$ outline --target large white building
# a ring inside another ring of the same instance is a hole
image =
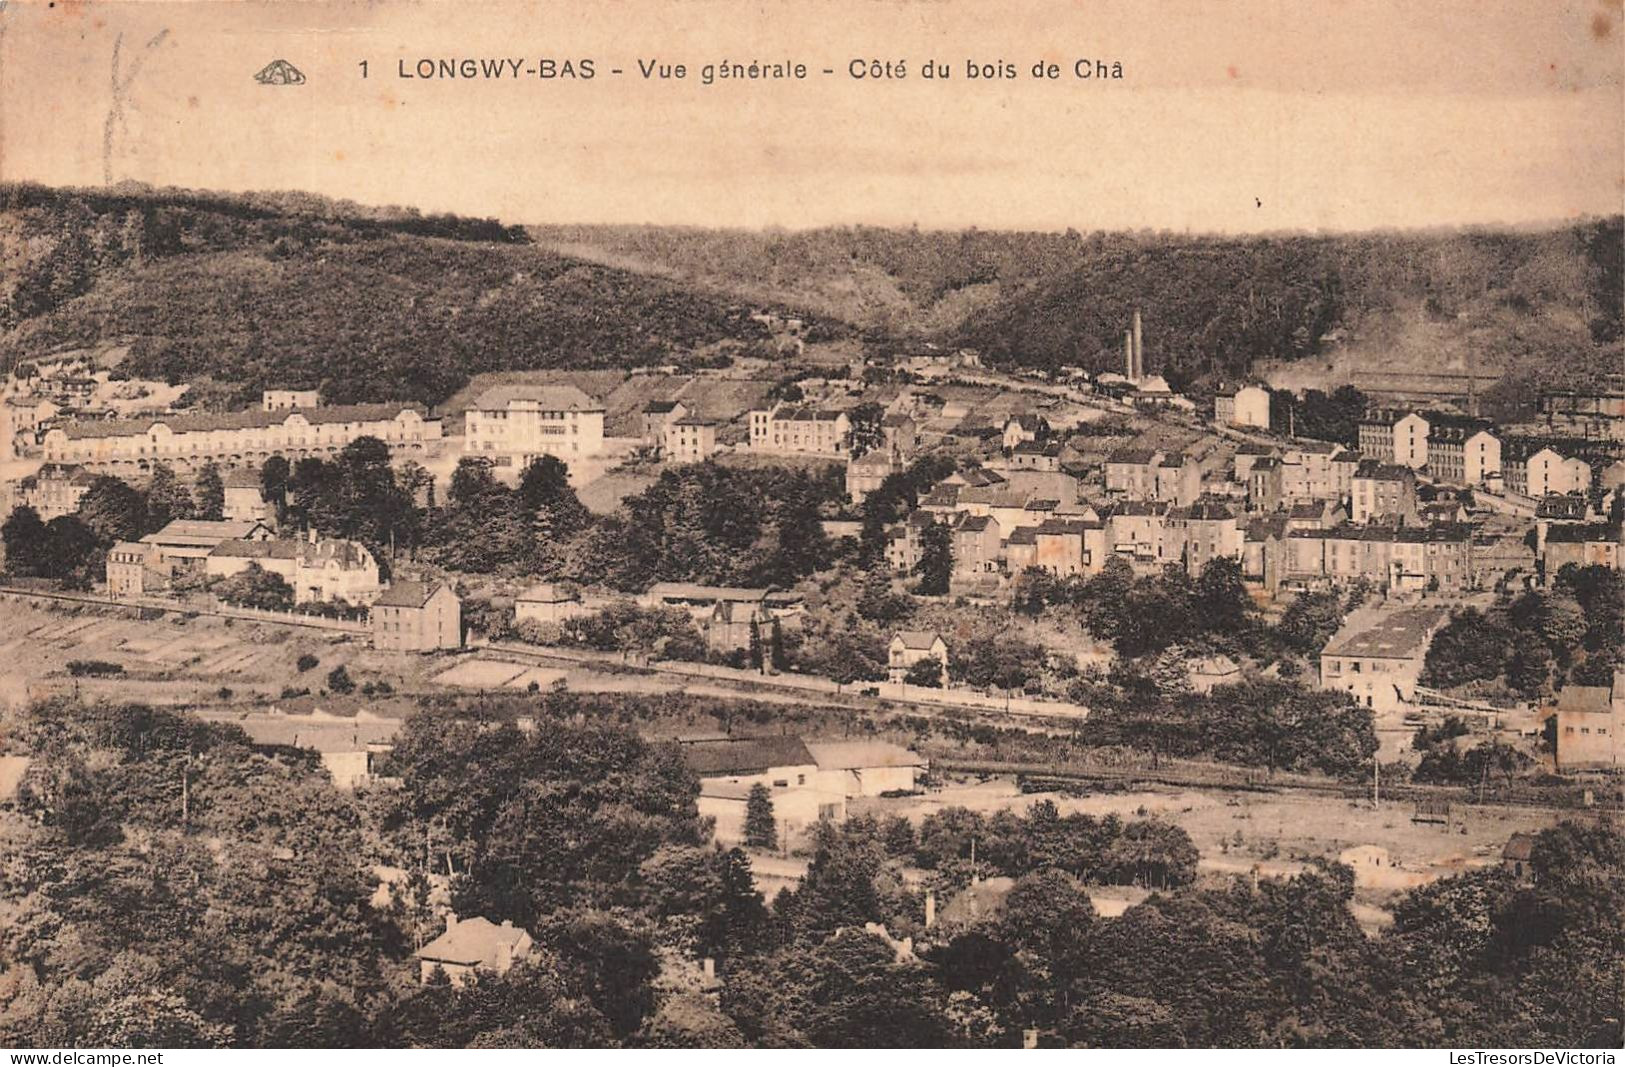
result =
[[[375,437],[397,450],[419,450],[441,436],[441,420],[427,416],[420,404],[385,403],[268,411],[261,409],[224,414],[164,415],[132,419],[75,421],[48,430],[42,443],[46,462],[74,463],[129,472],[148,470],[155,461],[183,468],[211,461],[223,466],[258,465],[275,453],[293,459],[334,455],[361,436]]]
[[[1561,495],[1588,491],[1591,484],[1591,467],[1585,460],[1577,456],[1565,456],[1553,447],[1545,447],[1530,456],[1526,464],[1526,494],[1537,499],[1553,494]]]
[[[1375,459],[1386,464],[1399,464],[1416,470],[1426,466],[1428,459],[1429,420],[1420,413],[1402,410],[1381,410],[1370,414],[1359,423],[1360,452],[1368,459]]]
[[[1215,421],[1222,425],[1238,426],[1269,429],[1270,395],[1266,389],[1256,385],[1245,385],[1238,387],[1228,387],[1220,389],[1215,398]]]
[[[1446,619],[1444,609],[1428,605],[1401,609],[1366,625],[1352,625],[1335,636],[1321,652],[1321,689],[1348,691],[1359,705],[1380,714],[1402,710],[1414,700],[1417,682],[1433,634]]]
[[[572,385],[502,385],[484,391],[466,412],[465,454],[488,457],[499,467],[521,467],[546,454],[567,462],[596,456],[603,451],[605,406]]]

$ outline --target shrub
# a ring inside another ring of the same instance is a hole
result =
[[[68,672],[75,677],[87,676],[100,677],[124,674],[124,668],[121,664],[98,660],[72,660],[67,665]]]
[[[356,686],[344,666],[340,665],[328,673],[326,681],[328,689],[335,694],[349,694],[355,690]]]

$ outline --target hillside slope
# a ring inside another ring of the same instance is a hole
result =
[[[943,233],[856,228],[764,233],[640,227],[531,227],[530,234],[541,245],[724,293],[761,295],[802,304],[870,331],[919,336],[977,347],[994,362],[1041,367],[1077,364],[1096,371],[1118,367],[1122,332],[1135,306],[1145,313],[1148,366],[1179,383],[1249,374],[1260,361],[1301,360],[1322,354],[1324,337],[1334,333],[1351,341],[1351,359],[1428,366],[1440,351],[1470,352],[1477,368],[1566,380],[1619,366],[1622,220],[1615,218],[1548,230],[1210,238],[1160,234]]]
[[[767,350],[768,335],[743,306],[658,279],[575,260],[530,246],[522,232],[465,220],[374,219],[366,216],[252,209],[231,198],[176,199],[174,194],[85,194],[11,187],[0,191],[0,258],[7,282],[0,304],[0,365],[116,342],[129,348],[121,368],[133,375],[183,380],[205,375],[239,385],[244,397],[266,386],[321,387],[330,403],[404,398],[439,403],[484,370],[615,368],[684,361],[696,352]]]

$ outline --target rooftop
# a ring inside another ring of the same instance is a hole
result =
[[[443,583],[418,581],[397,581],[374,601],[373,607],[389,607],[422,608],[441,587]]]
[[[580,389],[570,385],[533,385],[515,384],[496,386],[481,393],[472,406],[474,410],[503,410],[515,403],[536,405],[539,409],[549,411],[604,412],[605,406],[590,397]]]
[[[939,634],[935,631],[903,630],[898,632],[895,639],[902,641],[904,647],[909,650],[928,651],[940,640]]]
[[[264,428],[283,425],[291,420],[300,419],[311,425],[322,425],[389,421],[409,410],[423,417],[425,410],[420,403],[394,403],[343,405],[305,409],[273,410],[254,409],[223,414],[177,414],[152,416],[136,419],[108,419],[70,422],[61,428],[69,439],[88,439],[121,436],[141,436],[161,425],[174,434]]]
[[[1108,456],[1106,462],[1110,464],[1133,464],[1140,465],[1154,463],[1157,458],[1156,450],[1126,448],[1113,451]]]
[[[699,776],[719,776],[737,774],[760,773],[771,767],[811,765],[817,763],[800,737],[792,735],[768,735],[759,737],[712,739],[680,742],[682,755],[687,766]]]
[[[143,543],[172,544],[213,544],[229,540],[245,539],[257,529],[264,529],[263,523],[252,520],[235,521],[229,520],[174,520],[158,531],[142,538]]]
[[[1611,714],[1612,691],[1610,686],[1584,686],[1570,684],[1559,692],[1556,707],[1560,712],[1575,712],[1595,714]]]
[[[500,966],[503,949],[513,952],[528,933],[506,921],[499,925],[481,916],[460,921],[452,916],[446,931],[417,951],[416,956],[423,960],[469,966],[485,965],[495,967]]]
[[[1433,632],[1445,617],[1444,609],[1430,606],[1405,608],[1390,615],[1373,624],[1349,633],[1341,633],[1333,637],[1322,652],[1323,656],[1407,659],[1420,656],[1426,650]]]
[[[806,746],[821,770],[837,769],[841,770],[876,767],[898,767],[923,766],[928,762],[926,758],[904,747],[878,740],[865,741],[809,742]]]

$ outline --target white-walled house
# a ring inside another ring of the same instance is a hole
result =
[[[941,684],[945,689],[949,683],[948,665],[948,649],[942,637],[934,631],[912,631],[904,630],[894,635],[888,650],[888,679],[895,684],[904,682],[910,669],[924,659],[934,659],[941,664]]]
[[[1320,688],[1349,692],[1358,704],[1378,714],[1399,711],[1413,702],[1417,683],[1432,636],[1445,619],[1444,609],[1431,606],[1403,608],[1372,623],[1352,626],[1333,637],[1320,654]]]
[[[846,797],[879,796],[887,792],[914,791],[918,776],[928,769],[928,760],[907,748],[879,740],[807,742],[806,746],[816,762],[821,779],[830,790],[841,790]]]
[[[684,762],[700,779],[699,813],[714,820],[714,838],[727,845],[743,841],[748,798],[754,786],[760,785],[769,791],[780,845],[786,846],[822,819],[840,822],[846,815],[846,794],[821,777],[817,762],[802,739],[791,734],[753,737],[685,740],[678,742]]]

